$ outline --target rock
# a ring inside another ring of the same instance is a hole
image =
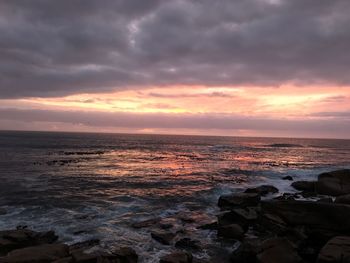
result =
[[[342,195],[350,194],[350,169],[346,169],[342,170],[339,170],[331,172],[325,173],[319,175],[317,184],[316,185],[316,189],[317,193],[325,195],[339,196]]]
[[[25,263],[29,262],[36,263],[40,263],[51,262],[68,256],[68,246],[63,244],[45,244],[42,245],[30,247],[14,250],[8,253],[6,257],[2,258],[2,263]]]
[[[175,243],[175,247],[177,248],[184,249],[189,249],[198,250],[200,248],[199,243],[200,242],[196,240],[192,240],[189,238],[182,238]]]
[[[73,258],[71,257],[64,257],[66,258],[59,259],[51,263],[73,263]]]
[[[153,218],[145,220],[138,222],[133,223],[131,226],[134,228],[140,228],[149,227],[160,222],[161,218],[157,217],[158,218]]]
[[[286,180],[293,181],[293,177],[291,176],[286,176],[281,179]]]
[[[18,249],[30,246],[41,245],[41,244],[52,243],[58,238],[53,231],[43,232],[38,232],[32,231],[28,229],[22,228],[14,230],[10,230],[0,231],[0,255],[5,255],[6,253],[15,249]]]
[[[240,240],[244,237],[244,231],[242,227],[240,225],[236,224],[232,224],[230,225],[220,226],[218,229],[218,236]]]
[[[160,263],[192,263],[192,260],[193,258],[191,254],[187,252],[177,251],[178,252],[174,252],[162,257],[159,262]]]
[[[238,222],[242,222],[245,224],[251,224],[255,222],[258,218],[258,213],[257,215],[256,209],[249,207],[247,208],[238,208],[231,210],[233,218],[234,217],[236,217],[237,221]]]
[[[100,255],[94,254],[85,253],[82,249],[80,250],[74,250],[71,254],[73,258],[73,262],[78,263],[96,263],[99,256]]]
[[[256,239],[245,239],[236,250],[233,251],[230,257],[230,261],[233,263],[243,263],[241,262],[248,263],[256,263],[256,256],[258,253],[261,245],[259,239],[255,238]]]
[[[324,197],[326,198],[321,198],[318,200],[316,201],[318,202],[333,203],[333,201],[331,197]]]
[[[174,233],[165,231],[163,230],[155,230],[151,232],[151,234],[152,238],[161,243],[165,245],[170,245],[171,242],[176,235]]]
[[[313,231],[317,231],[321,234],[331,235],[328,237],[330,237],[334,234],[340,233],[345,234],[350,233],[350,206],[341,204],[306,201],[279,201],[274,200],[270,201],[266,201],[262,202],[262,214],[271,214],[276,215],[289,225],[294,226],[304,226]]]
[[[328,241],[327,243],[321,250],[318,257],[317,263],[349,263],[350,261],[350,236],[337,236]]]
[[[316,182],[312,181],[296,181],[291,184],[291,186],[295,188],[296,190],[310,192],[314,192],[315,190]]]
[[[217,221],[213,221],[199,226],[197,227],[198,229],[209,230],[216,230],[218,228],[218,224]]]
[[[126,263],[137,263],[138,261],[138,256],[135,251],[135,250],[129,247],[121,247],[113,252],[112,254],[116,257],[117,261],[117,262]]]
[[[260,252],[257,256],[258,262],[261,263],[297,263],[302,262],[302,260],[298,255],[295,248],[287,239],[283,238],[272,238],[263,242],[261,248],[262,252]]]
[[[233,224],[237,224],[239,225],[246,231],[248,230],[249,224],[246,220],[241,220],[239,217],[238,218],[236,213],[232,211],[228,211],[230,212],[221,213],[223,214],[218,215],[218,228]]]
[[[98,239],[93,239],[85,241],[76,243],[69,246],[70,253],[71,252],[75,250],[85,250],[95,246],[99,244],[100,242],[100,240]]]
[[[7,212],[5,209],[1,208],[0,209],[0,215],[4,215],[8,213]]]
[[[271,193],[277,193],[279,192],[278,188],[275,187],[271,185],[263,185],[253,188],[249,188],[245,190],[245,193],[256,193],[261,195],[264,196]]]
[[[235,208],[239,207],[256,206],[260,201],[260,195],[255,193],[235,193],[237,194],[233,194],[220,196],[218,203],[218,206],[222,208]]]
[[[350,194],[345,195],[337,196],[335,200],[335,203],[346,204],[350,205]]]

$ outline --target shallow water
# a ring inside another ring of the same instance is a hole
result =
[[[0,132],[0,206],[9,212],[5,215],[0,215],[0,229],[13,228],[18,225],[25,225],[38,230],[54,229],[66,243],[72,243],[93,238],[100,238],[102,247],[109,249],[122,245],[132,245],[141,256],[141,262],[157,262],[157,257],[172,249],[158,243],[150,238],[149,229],[134,229],[129,226],[132,222],[159,216],[175,225],[175,230],[181,230],[179,237],[189,236],[201,240],[204,250],[195,254],[200,257],[206,257],[208,251],[216,247],[225,247],[215,237],[215,233],[205,230],[196,230],[196,223],[184,223],[180,218],[183,213],[196,217],[197,223],[209,221],[218,212],[216,205],[218,196],[233,191],[238,191],[246,186],[270,183],[285,191],[294,191],[290,187],[290,182],[280,179],[288,174],[298,179],[312,180],[321,172],[341,168],[350,168],[350,140],[288,139],[219,137],[146,135],[55,133],[33,132]],[[232,248],[232,244],[227,244],[227,248]]]

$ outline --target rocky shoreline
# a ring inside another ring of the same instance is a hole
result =
[[[176,238],[180,234],[173,230],[172,222],[167,222],[158,217],[130,224],[135,229],[158,227],[150,229],[150,234],[153,239],[162,244],[175,247],[175,251],[159,258],[159,263],[194,263],[198,262],[225,263],[227,258],[227,262],[238,263],[338,263],[350,262],[350,170],[338,170],[331,172],[320,174],[317,181],[294,181],[292,177],[288,176],[282,179],[292,181],[292,185],[299,193],[279,193],[276,187],[269,185],[263,185],[253,188],[249,188],[242,192],[221,196],[218,201],[221,211],[217,216],[217,220],[199,225],[197,229],[206,229],[217,233],[218,238],[224,242],[232,242],[237,248],[228,255],[222,255],[222,259],[202,260],[193,256],[191,252],[201,249],[201,244],[199,240],[194,240],[189,237]],[[22,263],[29,262],[44,263],[48,262],[63,263],[80,263],[99,262],[134,263],[139,262],[139,257],[133,248],[127,247],[121,247],[112,251],[98,251],[89,249],[99,244],[97,239],[75,244],[69,246],[58,241],[58,237],[53,231],[45,232],[36,232],[20,226],[14,230],[0,231],[0,263]],[[194,223],[197,219],[182,213],[179,218],[185,223]]]

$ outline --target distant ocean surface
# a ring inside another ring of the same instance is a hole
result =
[[[64,133],[34,132],[4,132],[0,133],[0,208],[5,209],[8,213],[0,216],[0,230],[13,228],[19,225],[26,225],[36,230],[54,229],[64,242],[71,243],[96,238],[101,239],[101,246],[108,249],[121,245],[130,245],[141,255],[141,262],[155,262],[157,257],[170,249],[151,239],[148,229],[134,229],[129,224],[143,219],[161,217],[167,220],[187,234],[199,239],[209,247],[218,245],[214,234],[207,230],[197,230],[193,225],[181,223],[178,219],[179,214],[193,215],[202,221],[213,219],[218,211],[216,206],[219,195],[242,189],[252,185],[267,184],[275,185],[282,191],[292,191],[289,181],[282,180],[283,176],[290,175],[297,179],[313,180],[320,172],[342,168],[350,168],[350,140],[255,138],[184,136]],[[205,252],[198,256],[206,257]]]

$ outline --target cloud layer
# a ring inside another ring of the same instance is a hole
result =
[[[346,0],[290,0],[222,0],[218,1],[202,0],[143,1],[135,0],[76,0],[70,1],[13,0],[0,2],[0,98],[49,97],[90,92],[94,93],[151,86],[200,85],[252,86],[277,85],[288,83],[303,85],[317,84],[350,85],[350,29],[350,2]]]

